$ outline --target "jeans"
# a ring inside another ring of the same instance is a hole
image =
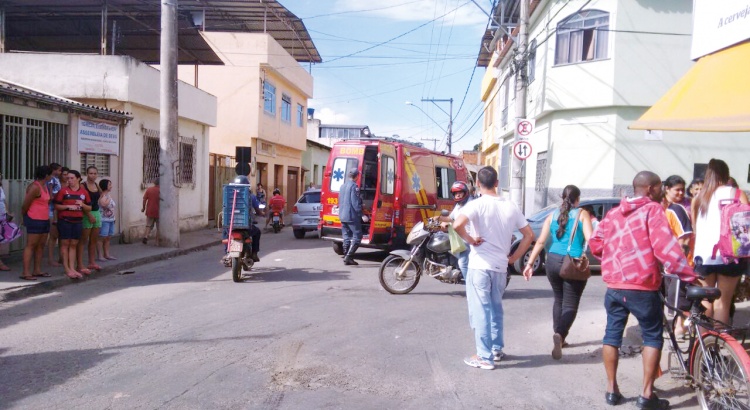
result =
[[[465,279],[465,281],[468,275],[468,266],[470,249],[469,249],[467,245],[467,249],[463,252],[459,253],[457,257],[458,259],[458,266],[461,272]]]
[[[553,311],[553,327],[554,333],[560,334],[565,340],[577,315],[580,299],[588,281],[563,280],[559,275],[563,263],[564,255],[552,253],[548,253],[546,261],[546,271],[547,277],[552,287],[554,296]]]
[[[644,346],[651,347],[661,350],[663,345],[663,305],[658,291],[649,291],[614,289],[608,288],[605,295],[604,305],[607,313],[607,322],[603,344],[619,348],[622,344],[623,335],[629,314],[633,314],[638,321],[641,330]]]
[[[473,269],[469,268],[466,286],[466,291],[470,325],[474,331],[477,356],[488,361],[493,361],[492,351],[502,351],[504,346],[503,339],[503,314],[502,297],[505,289],[507,273],[497,271]]]

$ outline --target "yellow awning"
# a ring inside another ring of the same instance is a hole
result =
[[[693,131],[706,131],[733,132],[750,131],[750,40],[702,58],[658,101],[639,119],[630,125],[631,129]]]

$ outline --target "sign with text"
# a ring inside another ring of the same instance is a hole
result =
[[[119,124],[111,122],[80,117],[78,121],[78,151],[82,153],[108,154],[118,156],[119,154],[119,146],[120,128]]]
[[[706,55],[746,40],[750,38],[750,0],[694,0],[693,15],[693,32],[691,52],[691,59],[695,60]]]

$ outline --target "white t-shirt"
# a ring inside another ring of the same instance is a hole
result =
[[[467,203],[463,205],[459,204],[456,204],[449,216],[454,222],[460,214],[462,209],[470,202],[471,202],[471,198]],[[465,225],[465,229],[467,233],[471,236],[473,236],[473,230],[471,225],[471,221]]]
[[[493,270],[507,273],[508,257],[513,232],[528,225],[527,220],[513,202],[501,197],[484,195],[472,201],[462,208],[461,214],[466,216],[471,224],[474,231],[474,236],[482,238],[483,242],[477,246],[470,246],[469,269]]]

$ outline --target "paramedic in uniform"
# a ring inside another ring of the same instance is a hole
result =
[[[357,169],[351,169],[348,173],[349,179],[342,186],[339,192],[339,218],[341,222],[343,243],[344,261],[344,265],[359,265],[353,260],[353,256],[360,244],[362,237],[362,201],[359,188],[356,182],[359,172]]]

